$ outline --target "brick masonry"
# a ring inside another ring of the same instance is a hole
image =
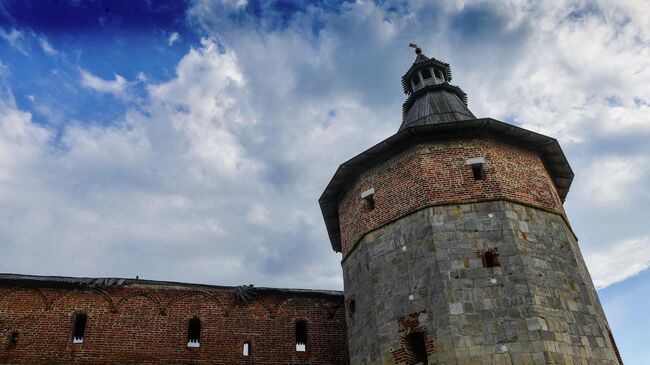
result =
[[[238,303],[233,289],[203,286],[163,285],[130,283],[117,287],[95,288],[84,286],[77,288],[59,288],[42,285],[29,287],[5,285],[0,286],[0,363],[25,364],[286,364],[348,364],[343,295],[302,292],[262,291],[248,303]],[[85,313],[89,317],[82,345],[71,343],[75,313]],[[308,340],[306,353],[296,352],[295,321],[300,319],[308,322]],[[188,320],[195,316],[201,320],[200,348],[188,348]],[[244,341],[251,342],[251,357],[241,356]],[[15,347],[11,346],[10,336],[17,331],[19,336]]]
[[[416,145],[380,164],[365,171],[342,198],[339,207],[339,217],[341,225],[342,251],[345,257],[365,233],[423,207],[428,206],[490,200],[510,200],[564,214],[563,208],[554,186],[539,156],[531,151],[489,139],[451,140],[450,141]],[[469,158],[485,157],[485,180],[474,181],[471,166],[465,164]],[[372,187],[375,191],[374,208],[360,197],[360,193]]]

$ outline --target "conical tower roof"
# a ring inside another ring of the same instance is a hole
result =
[[[451,68],[448,63],[443,62],[434,58],[430,58],[423,54],[420,48],[416,48],[416,57],[414,62],[402,78],[403,91],[409,96],[403,105],[403,119],[399,131],[409,127],[473,119],[476,118],[467,106],[467,95],[457,86],[449,84],[452,78]]]

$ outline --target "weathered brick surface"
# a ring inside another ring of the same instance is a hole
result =
[[[411,364],[417,361],[411,353],[409,353],[406,338],[409,334],[416,332],[422,334],[424,341],[426,355],[431,355],[435,349],[433,341],[428,339],[428,332],[426,327],[422,325],[427,315],[426,311],[423,310],[419,312],[412,313],[397,320],[399,327],[398,332],[401,339],[399,348],[391,352],[395,363],[402,363]]]
[[[410,364],[403,350],[404,335],[413,330],[427,334],[429,364],[618,364],[608,335],[608,326],[593,285],[582,258],[576,240],[560,214],[505,201],[495,201],[430,207],[410,214],[365,235],[359,244],[343,261],[346,303],[355,302],[356,311],[347,314],[348,333],[351,364]],[[485,268],[477,252],[498,249],[500,267]]]
[[[538,155],[528,150],[489,139],[472,139],[468,140],[456,140],[417,145],[376,166],[368,169],[348,191],[341,200],[339,210],[343,255],[347,255],[364,234],[404,215],[426,206],[501,199],[514,201],[564,214],[563,208],[554,185]],[[485,157],[485,180],[474,181],[471,167],[465,164],[466,160],[475,157]],[[360,193],[371,188],[375,188],[374,209],[365,201],[360,198]]]
[[[66,289],[47,287],[30,288],[7,286],[0,287],[0,363],[23,364],[285,364],[348,364],[347,344],[343,296],[312,293],[262,292],[250,302],[243,304],[236,302],[233,289],[219,288],[127,284],[120,287]],[[295,352],[295,322],[298,318],[308,321],[309,342],[305,353]],[[187,348],[187,335],[188,320],[195,316],[202,320],[200,348]],[[88,314],[88,320],[83,344],[72,344],[74,315],[79,312]],[[248,358],[241,356],[244,341],[250,341],[252,355]],[[14,349],[10,345],[10,337],[13,332],[19,332],[19,340]]]

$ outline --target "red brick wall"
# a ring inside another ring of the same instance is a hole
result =
[[[514,201],[564,214],[563,208],[554,185],[538,155],[528,150],[490,139],[473,139],[436,142],[414,146],[394,157],[364,172],[342,199],[339,206],[339,216],[341,227],[342,249],[344,257],[364,234],[406,214],[426,206],[503,199]],[[466,159],[485,156],[485,180],[474,181],[471,166],[465,165]],[[375,189],[374,209],[365,201],[360,198],[360,194],[371,187]]]
[[[32,288],[0,287],[0,363],[41,364],[166,364],[300,364],[348,364],[347,342],[343,296],[308,293],[260,292],[257,297],[245,304],[237,302],[233,289],[127,284],[122,286],[99,289]],[[308,323],[307,353],[295,352],[295,319],[305,319]],[[200,348],[187,348],[187,332],[188,320],[196,315],[201,321]],[[72,344],[74,315],[79,312],[86,313],[88,318],[83,344]],[[251,342],[251,358],[242,357],[242,348],[245,341]],[[19,339],[14,349],[9,343],[12,332],[19,332]]]

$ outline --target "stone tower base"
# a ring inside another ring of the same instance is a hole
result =
[[[412,364],[422,355],[431,364],[618,364],[606,320],[574,235],[561,215],[507,201],[495,201],[424,208],[364,235],[343,261],[349,345],[351,364]]]

